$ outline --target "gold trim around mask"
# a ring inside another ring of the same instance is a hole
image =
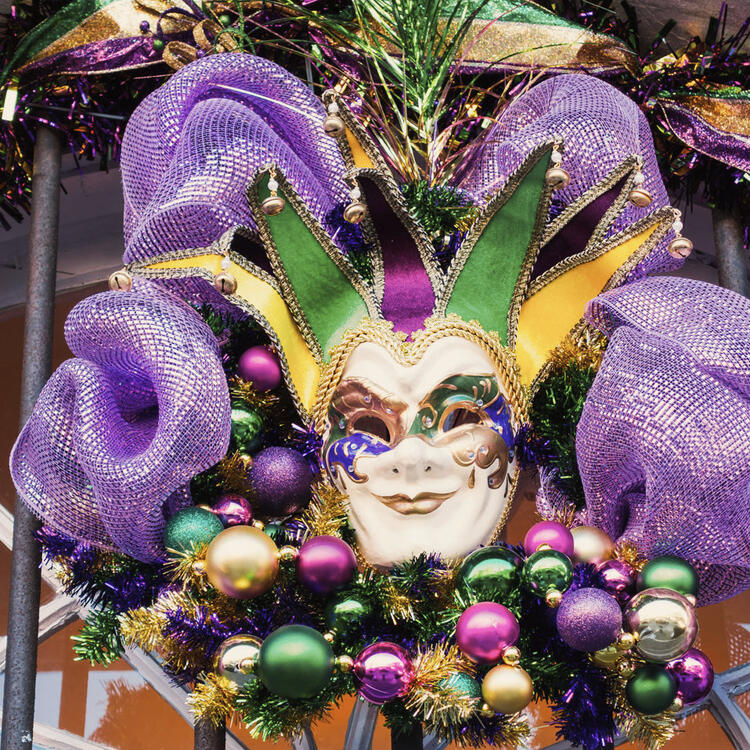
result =
[[[528,420],[526,391],[521,383],[513,352],[503,346],[497,333],[485,331],[476,321],[465,321],[455,314],[428,318],[421,329],[412,334],[412,340],[408,341],[405,333],[393,330],[392,321],[365,319],[357,327],[346,332],[341,342],[330,351],[330,362],[323,368],[317,394],[312,411],[313,426],[320,435],[325,434],[328,418],[328,409],[335,390],[340,382],[350,355],[359,344],[368,342],[378,344],[388,351],[397,363],[406,367],[416,365],[432,343],[448,336],[456,336],[475,343],[487,354],[506,388],[508,400],[513,411],[513,420],[519,425]]]

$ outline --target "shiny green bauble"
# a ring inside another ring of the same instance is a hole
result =
[[[462,672],[456,672],[449,677],[442,680],[438,683],[439,687],[470,699],[477,699],[481,698],[482,694],[481,684],[469,675]]]
[[[345,633],[358,626],[367,617],[371,614],[372,608],[369,602],[350,595],[342,594],[337,597],[327,606],[325,615],[328,628],[339,633]]]
[[[570,559],[562,553],[551,549],[545,549],[536,552],[529,556],[524,563],[521,573],[521,582],[529,591],[541,597],[545,596],[551,588],[561,592],[567,591],[571,583],[573,574],[573,565]]]
[[[171,553],[184,553],[196,548],[201,545],[210,543],[224,528],[222,521],[213,513],[200,507],[189,507],[175,513],[166,523],[163,538],[164,547]]]
[[[697,596],[698,590],[698,576],[695,570],[689,563],[675,556],[668,555],[651,559],[642,569],[638,577],[638,590],[654,588],[665,588],[673,590],[686,596]]]
[[[318,694],[327,684],[334,669],[335,657],[330,645],[319,632],[312,628],[300,625],[286,625],[272,632],[264,641],[260,650],[257,671],[265,687],[271,692],[289,699],[310,698]]]
[[[251,453],[260,447],[260,435],[263,424],[261,416],[252,408],[243,404],[234,402],[231,409],[231,437],[233,446],[240,451],[246,453]]]
[[[523,562],[519,555],[506,547],[494,546],[488,546],[476,550],[467,556],[458,570],[457,579],[462,586],[478,601],[500,601],[510,593],[517,586],[519,578],[519,572]]]
[[[286,543],[286,532],[282,523],[278,522],[265,523],[263,530],[279,547]]]
[[[675,679],[664,667],[654,664],[646,664],[635,672],[626,685],[626,695],[629,703],[639,713],[649,715],[661,713],[671,706],[677,694],[677,687]]]

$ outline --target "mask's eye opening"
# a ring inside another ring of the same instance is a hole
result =
[[[449,413],[444,420],[442,428],[444,432],[448,431],[454,428],[467,424],[479,424],[482,420],[477,412],[464,407],[458,407]]]
[[[389,443],[391,439],[390,430],[384,421],[380,418],[374,415],[364,415],[357,418],[353,423],[351,427],[352,431],[367,433]]]

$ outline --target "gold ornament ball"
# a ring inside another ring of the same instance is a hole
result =
[[[676,696],[670,707],[670,711],[676,712],[681,711],[684,705],[683,700],[678,696]]]
[[[619,663],[618,670],[621,676],[625,678],[629,678],[634,674],[635,670],[633,664],[629,661],[626,660]]]
[[[591,658],[594,664],[607,669],[612,668],[621,657],[621,653],[614,644],[591,654]]]
[[[652,197],[649,192],[642,188],[635,188],[630,191],[628,198],[631,203],[636,206],[642,208],[648,206],[652,201]]]
[[[557,589],[552,588],[548,590],[545,596],[546,601],[548,605],[552,608],[558,608],[562,600],[563,594]]]
[[[279,552],[279,556],[282,561],[287,562],[291,562],[295,560],[299,557],[299,550],[291,545],[285,545],[280,548]]]
[[[616,648],[621,651],[627,651],[633,648],[636,642],[635,636],[631,633],[627,632],[622,632],[618,637],[616,644]]]
[[[533,694],[533,683],[527,672],[520,667],[502,664],[494,667],[486,674],[482,683],[482,696],[485,702],[496,712],[506,714],[513,714],[519,712],[531,701]]]
[[[234,294],[237,288],[237,282],[234,276],[227,272],[222,271],[214,276],[214,287],[223,294],[227,295]]]
[[[480,713],[485,717],[489,718],[494,716],[495,712],[487,703],[483,703],[480,709]]]
[[[345,207],[343,215],[346,222],[357,224],[362,221],[366,214],[366,207],[364,203],[360,201],[354,201]]]
[[[279,568],[279,550],[269,536],[254,527],[237,525],[223,530],[210,543],[206,552],[206,574],[211,584],[222,593],[232,598],[247,599],[259,596],[269,590],[276,579]]]
[[[252,525],[255,528],[261,531],[265,530],[265,523],[261,521],[256,519],[257,520],[253,520]]]
[[[502,658],[504,663],[510,666],[516,666],[519,664],[521,656],[520,650],[514,646],[510,646],[503,651]]]
[[[337,138],[344,134],[345,130],[345,124],[341,118],[333,114],[326,117],[323,123],[324,132],[331,137]]]
[[[335,637],[335,633],[331,631],[328,631],[323,634],[324,641],[325,640],[330,644],[334,643]]]
[[[336,658],[336,666],[340,672],[347,673],[351,671],[354,665],[354,659],[347,655],[342,655],[337,657]]]
[[[220,646],[215,656],[214,663],[216,672],[237,685],[242,686],[257,679],[255,672],[255,668],[262,642],[259,638],[253,636],[240,634],[227,638]]]
[[[570,182],[570,175],[566,170],[558,166],[553,166],[546,171],[545,178],[546,184],[553,190],[563,189],[567,187]]]
[[[274,216],[279,214],[284,209],[286,202],[282,196],[276,195],[270,195],[262,201],[261,209],[264,214],[268,216]]]
[[[132,288],[132,278],[128,272],[124,269],[113,272],[108,279],[108,285],[110,290],[115,291],[130,291]]]
[[[677,237],[668,244],[668,251],[671,256],[677,258],[685,258],[689,256],[693,249],[693,244],[691,240],[685,237]]]
[[[614,554],[614,544],[608,535],[600,529],[590,526],[581,526],[571,529],[574,541],[574,550],[573,557],[576,562],[598,564],[612,558]]]

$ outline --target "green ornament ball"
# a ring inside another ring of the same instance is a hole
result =
[[[310,698],[318,694],[327,684],[333,671],[335,659],[333,651],[330,645],[316,629],[300,625],[286,625],[272,632],[264,641],[260,649],[257,671],[262,682],[269,691],[283,697],[293,699]]]
[[[263,531],[278,545],[281,546],[286,543],[286,532],[282,523],[278,522],[271,522],[265,524]]]
[[[663,666],[654,664],[648,664],[638,669],[628,681],[625,690],[628,701],[634,710],[642,714],[649,715],[661,713],[671,706],[677,694],[677,687],[675,679]]]
[[[453,692],[459,695],[472,699],[479,699],[482,695],[481,684],[469,675],[462,672],[457,672],[449,677],[442,680],[438,683],[439,687]]]
[[[169,518],[165,526],[163,538],[164,547],[169,551],[184,553],[202,544],[209,544],[224,528],[222,521],[213,513],[200,507],[189,507],[179,511]]]
[[[562,553],[551,549],[544,549],[536,552],[529,556],[524,563],[521,573],[521,582],[527,590],[541,597],[545,596],[551,588],[563,592],[569,588],[573,575],[573,565],[570,559]]]
[[[341,594],[330,603],[325,610],[326,623],[329,628],[340,633],[345,633],[358,625],[371,614],[372,608],[370,604],[352,595]]]
[[[697,596],[699,583],[697,572],[689,563],[675,556],[668,555],[651,559],[642,569],[638,578],[638,589],[643,590],[653,588],[665,588],[673,590],[686,596],[688,595]]]
[[[492,601],[504,598],[518,585],[519,574],[523,561],[521,557],[513,551],[505,547],[495,546],[487,546],[474,551],[465,558],[458,571],[458,580],[467,591],[479,601]]]
[[[165,47],[165,43],[163,40],[159,39],[154,39],[153,44],[153,49],[158,52],[159,52],[163,51]]]
[[[242,453],[251,453],[260,447],[260,435],[263,425],[262,417],[251,407],[238,403],[233,403],[231,410],[231,437],[233,445]]]
[[[218,18],[218,19],[222,26],[226,27],[230,25],[231,23],[231,17],[227,14],[221,14]]]

